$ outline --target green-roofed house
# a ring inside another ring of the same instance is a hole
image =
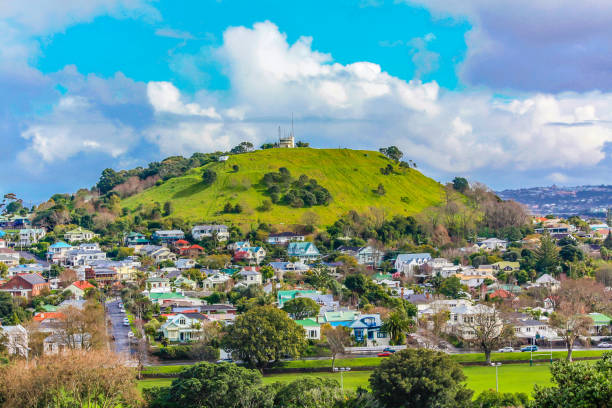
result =
[[[311,340],[320,340],[321,336],[321,327],[319,323],[312,319],[306,319],[302,320],[295,320],[295,323],[303,327],[305,331],[306,339]]]
[[[386,280],[392,280],[392,274],[380,273],[378,273],[374,275],[373,274],[372,279],[378,283]]]
[[[342,311],[325,312],[319,320],[320,324],[329,324],[334,327],[337,326],[343,326],[348,327],[357,319],[360,314],[358,311],[348,310]]]
[[[612,328],[612,318],[604,314],[600,313],[589,313],[588,316],[593,320],[593,324],[589,330],[591,334],[595,336],[602,335],[602,331],[603,332],[609,333]]]
[[[136,232],[130,232],[125,238],[125,243],[127,246],[138,245],[148,245],[149,243],[144,234]]]
[[[313,243],[309,242],[291,242],[288,246],[287,250],[289,258],[298,258],[300,262],[305,263],[313,262],[320,259],[321,255],[318,249]]]
[[[177,292],[168,292],[166,293],[148,293],[148,296],[153,303],[157,303],[161,305],[165,302],[163,301],[172,300],[182,300],[189,299],[181,293]]]
[[[41,306],[41,310],[42,308],[44,311],[45,312],[49,313],[52,312],[56,312],[57,310],[57,306],[51,305],[45,305],[47,304]]]
[[[314,294],[318,294],[319,292],[315,290],[286,290],[282,291],[278,291],[277,295],[277,299],[278,307],[281,308],[284,306],[284,303],[295,298],[300,295]]]

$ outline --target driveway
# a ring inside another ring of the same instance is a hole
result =
[[[107,314],[111,321],[112,327],[111,331],[115,339],[116,340],[110,344],[114,344],[115,353],[122,354],[128,359],[130,355],[130,345],[128,335],[132,328],[123,325],[123,320],[126,316],[125,313],[121,312],[118,306],[120,302],[119,300],[108,301],[106,305]]]

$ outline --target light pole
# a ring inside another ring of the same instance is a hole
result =
[[[343,393],[343,373],[346,372],[350,371],[352,369],[349,367],[335,367],[334,370],[334,372],[340,372],[341,376],[341,390]]]
[[[498,367],[502,365],[502,363],[500,362],[496,362],[494,363],[490,363],[492,364],[490,365],[495,367],[496,387],[496,392],[499,392],[498,374]]]

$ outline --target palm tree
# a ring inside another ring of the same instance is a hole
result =
[[[413,321],[411,319],[407,318],[405,314],[398,311],[394,311],[383,321],[382,330],[387,333],[391,336],[391,342],[396,345],[403,344],[405,339],[405,333],[411,331],[413,325]]]

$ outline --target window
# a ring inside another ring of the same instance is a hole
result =
[[[184,325],[186,324],[186,320],[184,319],[180,319],[179,322],[179,324]]]
[[[377,334],[377,337],[380,338],[386,338],[387,336],[385,332],[381,331],[380,330]]]

